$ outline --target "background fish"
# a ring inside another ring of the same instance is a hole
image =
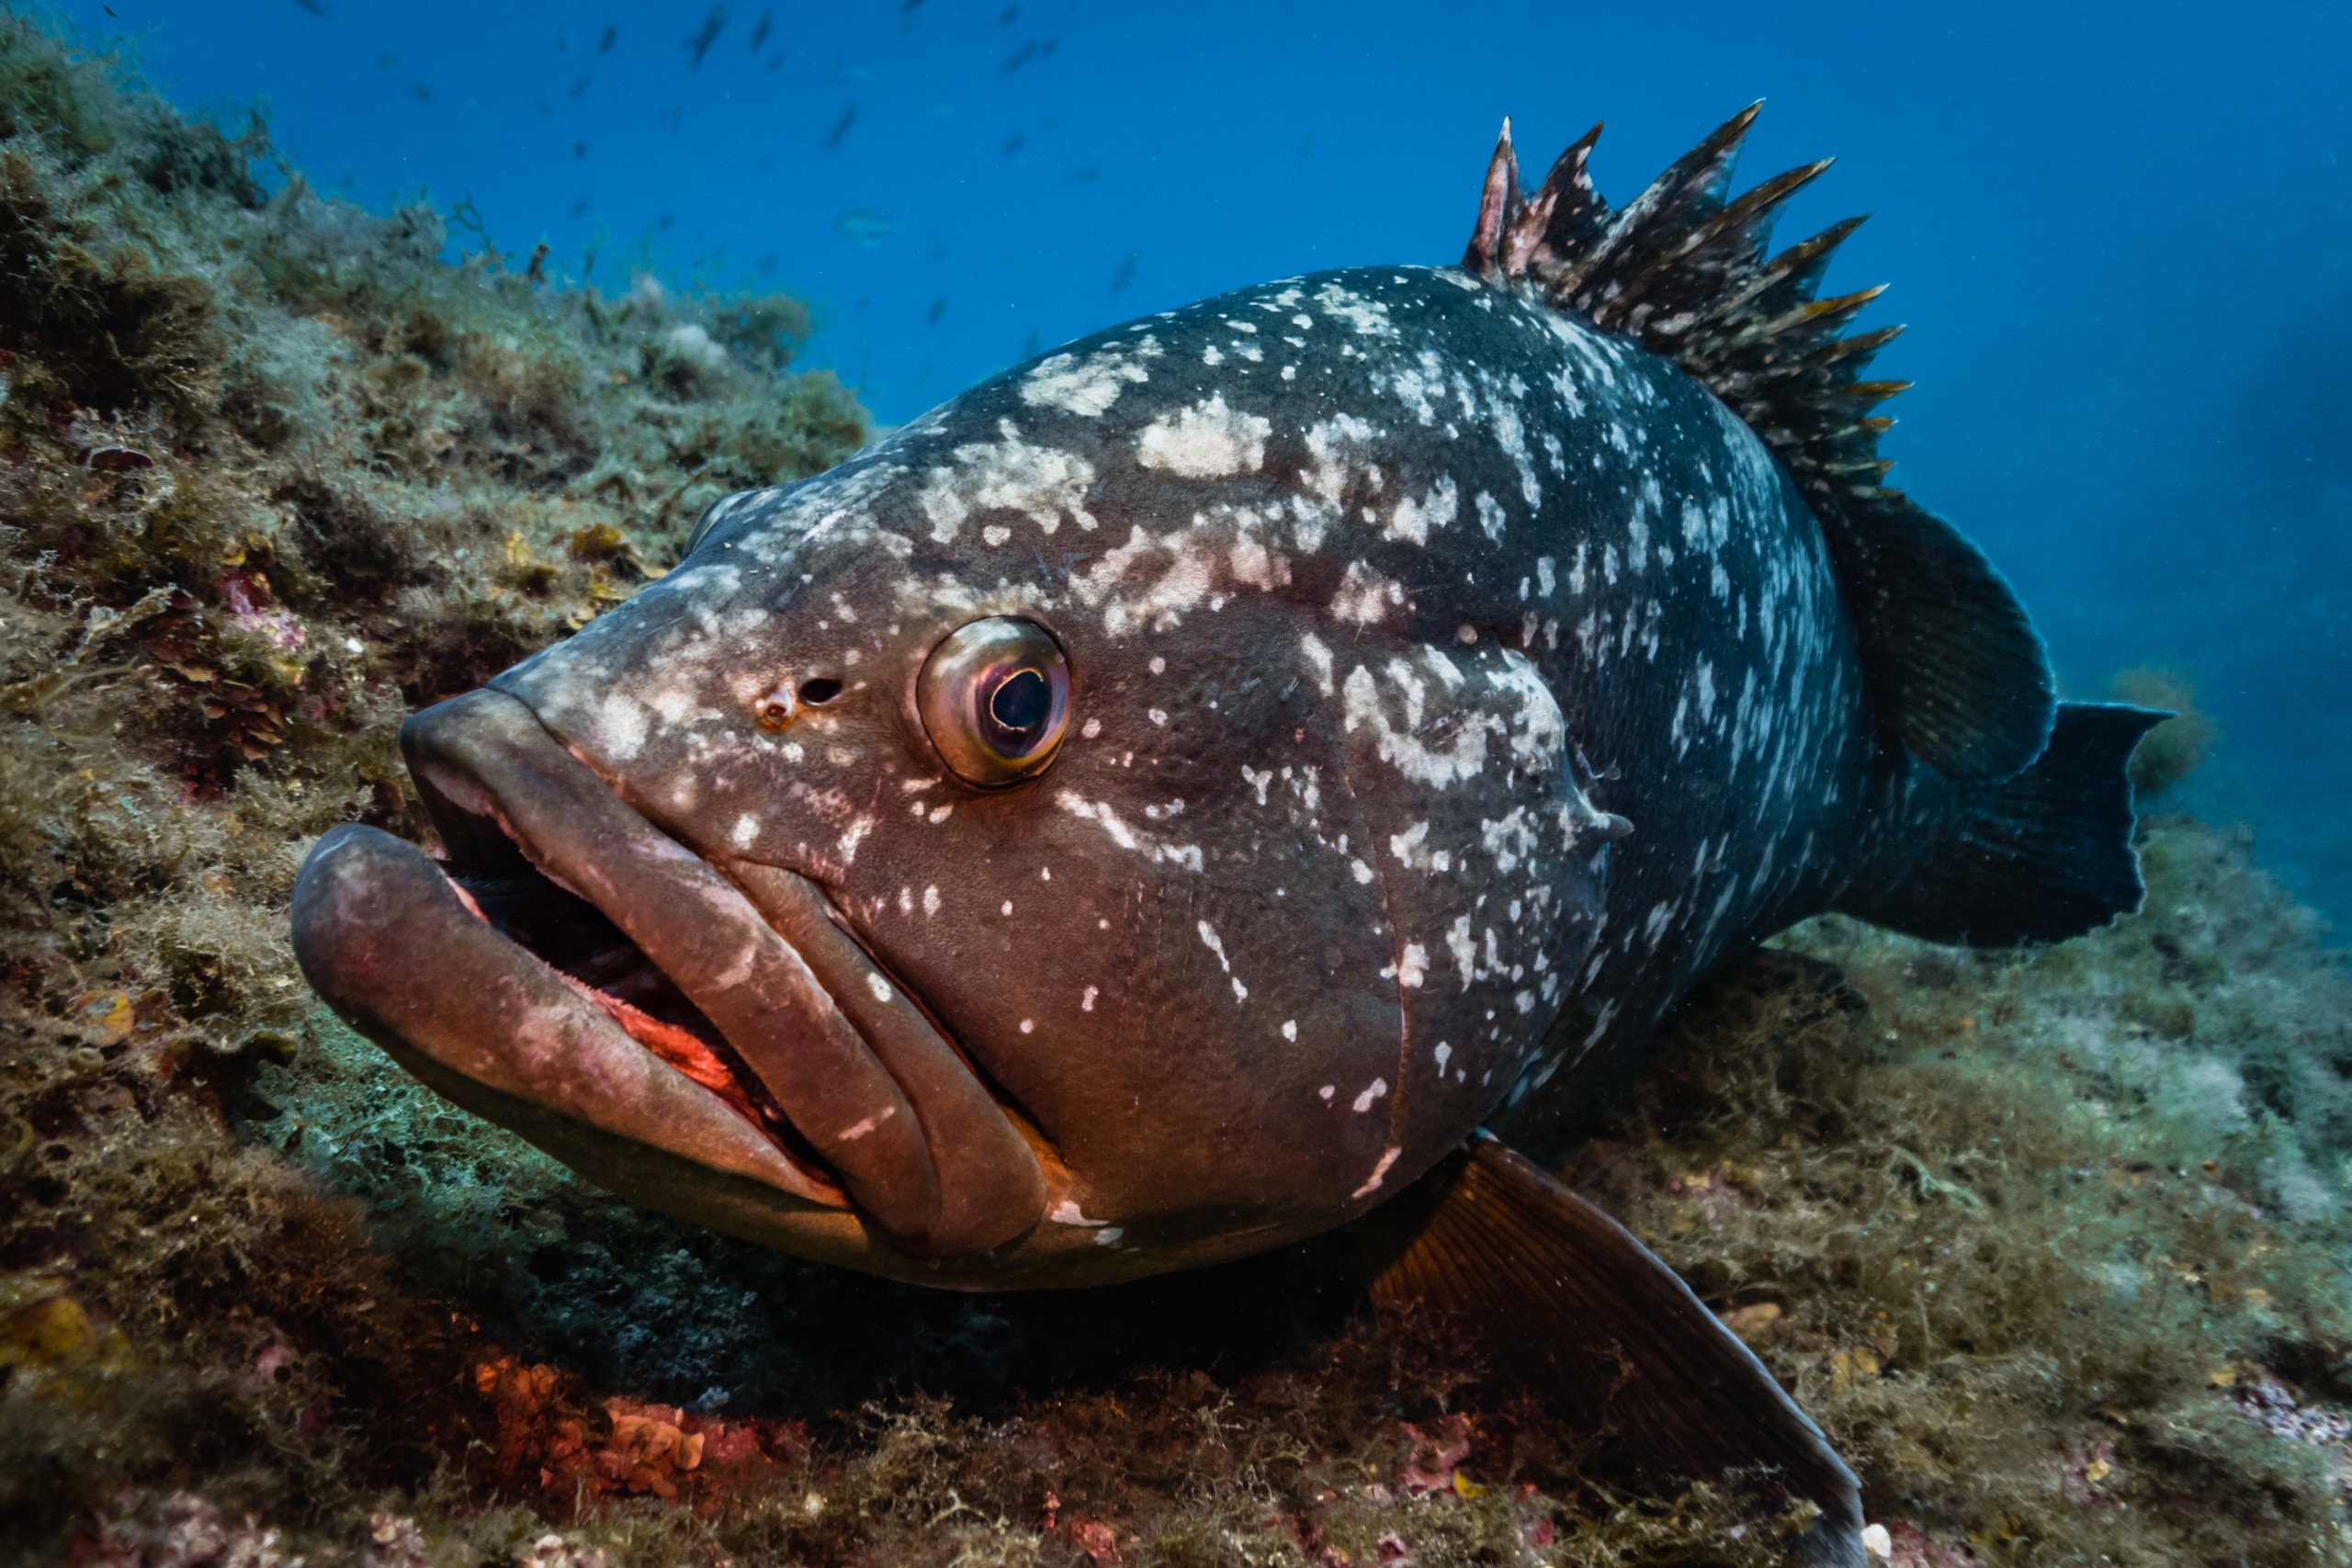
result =
[[[1591,188],[1583,139],[1527,195],[1505,132],[1462,267],[1371,267],[1278,281],[1110,330],[980,385],[813,481],[728,498],[704,515],[679,570],[571,640],[410,721],[403,742],[450,859],[360,827],[322,840],[295,897],[297,953],[320,994],[422,1078],[628,1196],[772,1245],[898,1278],[958,1287],[1095,1284],[1255,1252],[1375,1212],[1376,1294],[1449,1310],[1558,1397],[1616,1423],[1633,1469],[1712,1476],[1764,1465],[1776,1490],[1826,1509],[1818,1552],[1858,1554],[1853,1478],[1753,1359],[1632,1236],[1486,1133],[1541,1137],[1589,1111],[1694,980],[1776,929],[1829,908],[1946,941],[2062,940],[2138,903],[2124,761],[2154,712],[2057,704],[2043,649],[2006,582],[1960,535],[1883,484],[1871,406],[1900,388],[1859,378],[1886,333],[1842,335],[1870,293],[1818,301],[1814,288],[1848,224],[1769,256],[1771,213],[1819,164],[1725,199],[1748,110],[1616,212]]]
[[[843,236],[866,248],[879,247],[895,235],[898,226],[894,220],[882,215],[862,210],[849,210],[837,215],[834,225]]]

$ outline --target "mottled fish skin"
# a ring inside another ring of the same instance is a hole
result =
[[[710,860],[775,863],[811,878],[1058,1156],[1052,1215],[989,1277],[999,1283],[1057,1279],[1053,1231],[1083,1231],[1092,1279],[1250,1251],[1340,1223],[1408,1183],[1481,1123],[1547,1126],[1636,1052],[1667,1006],[1723,955],[1830,903],[1878,852],[1877,836],[1933,813],[1941,785],[1880,738],[1819,527],[1763,443],[1698,382],[1645,351],[1459,269],[1381,266],[1257,287],[1102,333],[979,385],[817,480],[722,502],[686,562],[634,601],[496,681],[661,829]],[[995,614],[1032,616],[1061,639],[1073,671],[1071,737],[1046,774],[1001,792],[967,788],[940,765],[914,713],[913,685],[928,651],[958,625]],[[843,694],[773,734],[753,719],[763,699],[816,676],[842,681]]]

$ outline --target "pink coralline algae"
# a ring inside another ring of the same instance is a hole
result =
[[[224,576],[221,585],[223,600],[232,622],[245,630],[258,634],[277,649],[289,652],[300,650],[308,641],[308,629],[300,618],[289,610],[269,604],[267,580],[257,572],[232,571]]]

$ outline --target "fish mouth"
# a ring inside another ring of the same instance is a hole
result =
[[[741,1232],[804,1234],[826,1252],[865,1239],[916,1258],[973,1258],[1015,1243],[1043,1219],[1047,1188],[1037,1148],[925,1010],[842,926],[820,886],[774,865],[707,861],[656,828],[561,744],[518,697],[486,688],[421,712],[402,728],[402,749],[449,856],[446,863],[377,829],[347,825],[323,837],[303,867],[293,908],[296,954],[313,987],[338,1012],[442,1095],[503,1123],[628,1197]]]

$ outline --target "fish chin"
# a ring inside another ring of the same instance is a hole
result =
[[[348,827],[323,838],[304,868],[294,908],[297,953],[315,988],[347,1020],[444,1095],[515,1130],[625,1196],[790,1250],[890,1273],[1011,1254],[1046,1215],[1050,1190],[1038,1149],[922,1010],[832,919],[821,888],[776,867],[715,867],[658,831],[548,735],[518,699],[484,690],[419,714],[402,733],[409,761],[451,854],[446,865],[385,833]]]

